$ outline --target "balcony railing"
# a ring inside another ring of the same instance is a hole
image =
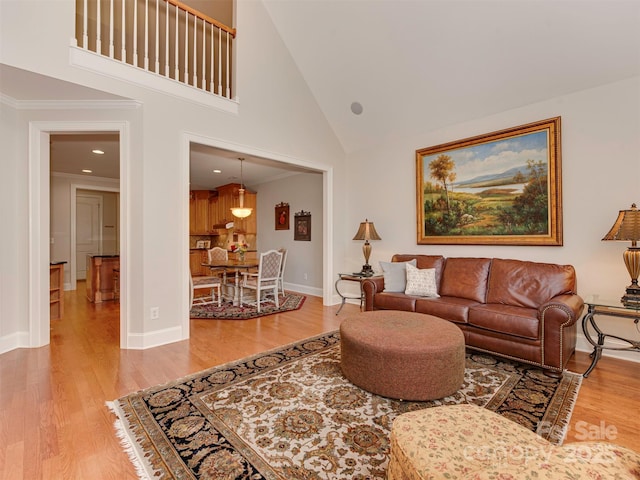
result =
[[[234,98],[231,60],[236,30],[176,0],[78,0],[76,16],[76,40],[79,47],[165,77],[227,99]]]

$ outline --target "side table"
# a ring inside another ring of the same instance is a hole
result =
[[[381,275],[367,275],[356,273],[338,273],[338,279],[336,280],[335,287],[336,291],[341,298],[341,305],[335,314],[338,315],[344,306],[347,299],[355,299],[360,301],[360,308],[362,308],[364,298],[364,294],[362,288],[362,282],[366,279],[381,276]],[[340,291],[339,286],[342,281],[359,282],[360,294],[361,295],[357,296],[347,294]]]
[[[592,359],[591,365],[582,376],[586,378],[595,367],[601,356],[604,349],[623,351],[633,351],[640,352],[640,341],[624,338],[616,335],[605,333],[596,320],[596,315],[604,315],[632,319],[637,328],[640,321],[640,304],[623,304],[619,299],[610,299],[602,298],[598,295],[590,295],[585,298],[585,304],[588,308],[587,312],[583,317],[582,322],[582,326],[585,337],[594,347],[594,351],[589,355]],[[624,346],[605,344],[606,338],[615,339],[628,344]]]

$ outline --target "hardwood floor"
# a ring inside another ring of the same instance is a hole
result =
[[[76,292],[65,292],[65,317],[51,323],[51,345],[37,349],[19,349],[0,355],[0,479],[136,479],[136,474],[113,431],[114,417],[104,403],[134,391],[172,380],[197,371],[338,328],[342,318],[359,310],[357,306],[347,304],[339,316],[335,316],[338,306],[323,307],[321,298],[308,296],[301,310],[245,321],[192,320],[190,340],[141,351],[119,349],[118,305],[111,301],[96,305],[87,302],[80,287]],[[600,439],[638,449],[637,436],[640,426],[640,365],[604,357],[588,379],[584,379],[565,442]],[[571,371],[583,372],[589,364],[588,354],[578,352],[567,366]]]

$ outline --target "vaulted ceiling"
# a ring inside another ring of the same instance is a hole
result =
[[[631,77],[640,75],[640,1],[598,0],[312,0],[263,0],[271,18],[330,124],[347,152],[359,150],[387,137],[425,132]],[[353,101],[363,106],[359,116],[351,111]]]
[[[268,13],[324,114],[347,153],[370,147],[387,138],[418,134],[578,91],[640,75],[640,0],[267,0],[262,0]],[[99,92],[1,65],[2,92],[20,100],[73,99],[118,98]],[[192,153],[192,167],[197,169],[199,160],[210,170],[209,154],[228,165],[221,182],[226,183],[239,171],[236,155],[228,152],[213,152],[203,147]],[[245,164],[245,184],[288,173],[280,164],[251,165],[254,159],[248,158]]]

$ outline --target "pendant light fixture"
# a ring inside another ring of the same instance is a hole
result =
[[[240,218],[245,218],[251,215],[252,211],[252,208],[244,208],[244,195],[245,191],[243,181],[243,164],[244,158],[239,158],[241,165],[241,182],[239,192],[239,207],[233,207],[230,209],[233,216]]]

